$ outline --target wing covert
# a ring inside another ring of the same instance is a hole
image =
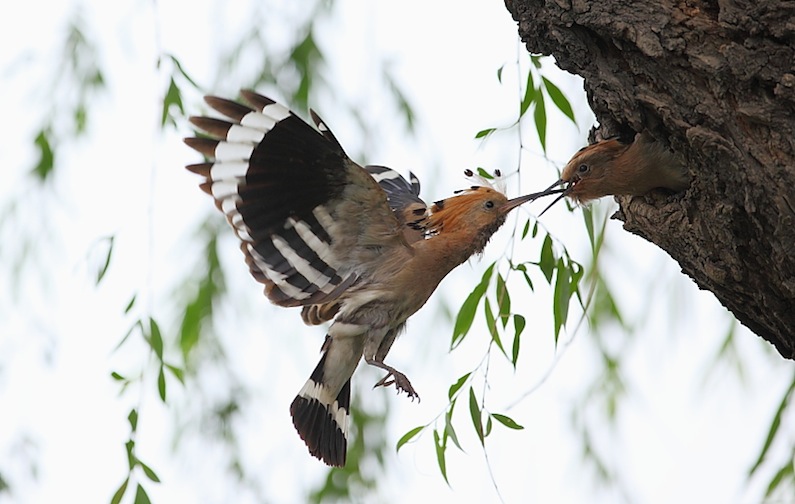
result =
[[[400,223],[403,227],[403,234],[408,243],[412,243],[424,237],[422,224],[429,215],[428,205],[419,197],[420,183],[417,177],[410,172],[410,182],[401,176],[397,171],[383,166],[369,165],[364,167],[387,194],[388,202],[391,209]]]

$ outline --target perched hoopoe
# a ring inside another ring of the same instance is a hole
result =
[[[678,192],[687,188],[691,182],[684,164],[673,154],[645,131],[637,134],[632,143],[624,143],[615,138],[604,140],[580,149],[572,158],[564,168],[559,179],[548,190],[565,185],[564,191],[547,209],[566,195],[580,203],[610,195],[643,195],[656,188],[663,188]]]
[[[190,122],[213,137],[186,138],[185,143],[210,159],[186,168],[206,178],[200,187],[212,196],[241,241],[241,247],[253,278],[264,284],[267,297],[278,306],[302,306],[302,318],[306,324],[319,324],[333,319],[322,348],[322,358],[290,406],[293,423],[312,455],[332,466],[345,465],[351,377],[361,358],[388,373],[375,386],[392,385],[412,398],[419,397],[406,376],[383,361],[408,318],[422,307],[449,271],[481,251],[512,209],[537,197],[533,194],[509,200],[492,187],[474,186],[428,207],[419,197],[419,183],[412,174],[410,183],[391,169],[379,166],[361,167],[348,158],[327,125],[311,110],[318,131],[273,100],[247,90],[241,93],[250,106],[215,97],[205,97],[206,102],[229,120],[191,116]]]

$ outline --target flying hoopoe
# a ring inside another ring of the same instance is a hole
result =
[[[265,285],[265,293],[271,302],[284,307],[302,306],[303,322],[313,325],[333,320],[327,332],[320,361],[289,407],[295,427],[312,455],[331,466],[344,466],[346,458],[351,377],[362,356],[367,363],[387,372],[374,386],[395,385],[398,392],[404,392],[412,399],[418,396],[407,377],[383,361],[408,318],[424,305],[439,283],[454,268],[482,250],[492,235],[504,223],[507,212],[538,197],[535,193],[510,200],[492,187],[474,186],[428,207],[419,197],[420,183],[412,174],[410,183],[396,172],[383,166],[362,167],[349,159],[327,126],[314,111],[310,111],[316,130],[277,102],[248,90],[240,92],[248,105],[208,95],[204,100],[227,119],[190,117],[191,123],[212,137],[185,138],[186,144],[208,157],[208,161],[186,167],[205,178],[200,187],[213,197],[240,240],[243,254],[254,278]]]
[[[547,191],[565,185],[563,192],[541,214],[566,195],[580,203],[610,195],[643,195],[656,188],[662,188],[677,192],[685,190],[690,184],[690,177],[680,159],[645,131],[635,135],[633,142],[627,143],[615,138],[607,139],[582,148],[576,153],[563,169],[560,179],[550,186]]]

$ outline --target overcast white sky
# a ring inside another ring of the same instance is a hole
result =
[[[120,354],[110,353],[130,323],[121,310],[135,290],[156,316],[174,281],[184,273],[187,237],[213,206],[182,166],[197,159],[180,141],[188,126],[162,137],[157,130],[164,77],[153,69],[158,47],[177,56],[202,85],[217,82],[226,94],[247,83],[215,77],[214,47],[233,43],[249,7],[204,1],[32,2],[17,4],[0,19],[2,136],[0,202],[16,197],[26,206],[20,221],[26,230],[42,229],[40,259],[49,266],[44,279],[29,275],[18,301],[13,300],[8,267],[0,270],[0,453],[14,458],[12,503],[107,502],[126,472],[123,445],[128,433],[126,411],[142,400],[138,455],[155,468],[164,483],[146,485],[153,502],[249,502],[250,496],[233,496],[219,478],[214,449],[197,443],[174,455],[170,447],[175,421],[152,392],[142,397],[121,396],[108,373],[135,369],[147,353],[133,345]],[[634,502],[756,502],[759,483],[747,490],[744,480],[794,368],[743,327],[735,338],[747,372],[741,382],[726,365],[704,375],[732,320],[711,294],[700,291],[665,254],[610,221],[603,266],[636,337],[627,340],[617,330],[599,336],[610,344],[624,347],[628,396],[613,427],[595,420],[594,443],[619,470]],[[365,152],[368,160],[419,174],[426,200],[436,200],[467,184],[461,171],[479,166],[512,171],[518,163],[518,146],[510,134],[482,146],[473,136],[483,128],[510,124],[515,114],[517,86],[497,83],[496,68],[508,63],[502,80],[516,81],[517,30],[502,2],[340,0],[334,19],[320,30],[337,96],[321,96],[314,106],[350,153]],[[581,436],[571,429],[572,402],[596,379],[594,348],[587,326],[578,332],[546,382],[517,406],[507,409],[546,374],[554,359],[549,294],[539,281],[536,294],[514,298],[514,307],[527,315],[530,325],[519,372],[494,364],[488,403],[526,426],[520,433],[496,427],[486,446],[504,502],[616,502],[618,494],[600,491],[591,469],[581,463]],[[256,397],[245,417],[245,458],[268,481],[268,502],[300,502],[308,482],[316,482],[324,471],[294,434],[287,407],[315,363],[323,329],[303,327],[296,313],[270,306],[247,273],[234,241],[223,242],[225,263],[238,266],[230,280],[250,320],[222,314],[239,378],[251,384]],[[75,4],[82,5],[90,31],[99,42],[110,91],[93,111],[90,135],[64,150],[53,189],[42,196],[25,185],[26,171],[36,157],[30,140],[47,109],[41,106],[52,87],[41,81],[56,64],[65,23]],[[431,421],[444,408],[448,385],[480,361],[487,337],[481,325],[460,350],[448,354],[450,327],[437,317],[438,303],[432,302],[411,320],[408,331],[394,346],[389,361],[409,375],[424,400],[418,405],[368,385],[378,374],[359,372],[357,392],[376,402],[390,397],[389,445],[411,428]],[[458,432],[467,454],[449,453],[449,488],[438,473],[429,432],[393,458],[381,496],[388,502],[494,502],[498,500],[464,408],[459,406]],[[556,170],[582,144],[592,122],[580,81],[547,64],[545,74],[565,90],[577,112],[578,128],[559,116],[550,118],[547,164],[530,128],[525,128],[521,187],[509,179],[509,196],[548,186]],[[419,114],[419,135],[407,138],[387,107],[373,76],[377,55],[388,60]],[[480,260],[463,265],[444,282],[438,298],[457,308],[488,264],[503,251],[514,220],[509,221]],[[590,253],[581,214],[559,205],[543,217],[542,224],[583,264]],[[91,245],[108,234],[116,234],[116,252],[107,281],[95,289],[91,279]],[[355,137],[340,102],[357,104],[385,126],[365,143]],[[536,259],[538,244],[519,247],[514,257]],[[26,474],[30,455],[40,462],[36,480]],[[16,250],[6,230],[0,259]],[[191,393],[173,385],[169,391],[185,402]],[[34,439],[36,448],[19,447],[21,433]],[[37,214],[42,206],[55,212],[46,222]],[[611,212],[613,201],[600,202],[601,213]]]

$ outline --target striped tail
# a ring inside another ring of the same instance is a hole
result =
[[[348,422],[350,413],[350,378],[347,379],[335,397],[331,397],[331,392],[324,382],[327,353],[325,353],[308,380],[289,407],[295,428],[308,447],[310,454],[331,466],[343,467],[346,461]]]

